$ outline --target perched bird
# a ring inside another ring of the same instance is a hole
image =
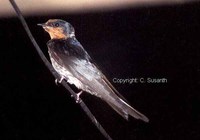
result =
[[[84,91],[96,96],[100,98],[110,105],[114,110],[127,120],[129,115],[137,119],[140,119],[146,122],[150,121],[146,116],[136,110],[128,104],[125,100],[112,85],[101,71],[97,67],[83,47],[75,37],[75,31],[72,25],[64,20],[58,19],[51,19],[46,22],[47,23],[37,24],[43,27],[45,31],[49,33],[51,40],[47,41],[48,50],[51,62],[54,68],[62,78],[57,82],[62,82],[62,80],[66,80],[69,84],[74,84],[81,91],[77,95],[77,100],[79,97],[83,90]]]

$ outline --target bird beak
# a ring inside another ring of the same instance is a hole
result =
[[[44,29],[47,25],[44,23],[40,23],[36,25],[41,26],[42,26]]]

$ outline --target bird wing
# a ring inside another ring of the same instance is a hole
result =
[[[148,118],[133,108],[127,103],[123,100],[124,96],[123,98],[119,93],[112,85],[105,76],[97,67],[92,61],[90,56],[88,54],[80,44],[79,42],[72,40],[68,40],[67,42],[63,43],[63,41],[55,43],[55,41],[49,44],[48,42],[49,51],[51,55],[52,59],[56,60],[59,65],[63,68],[64,68],[82,83],[82,85],[81,89],[94,95],[100,98],[105,101],[117,112],[126,119],[128,119],[128,115],[130,115],[136,118],[136,119],[140,119],[146,122],[148,122]]]
[[[63,64],[67,65],[70,64],[70,72],[82,82],[84,86],[83,89],[84,90],[98,97],[99,97],[105,101],[116,111],[122,116],[126,119],[128,119],[128,115],[130,115],[136,118],[136,119],[140,119],[146,122],[148,122],[149,121],[147,117],[133,108],[124,100],[119,96],[115,93],[119,93],[118,92],[112,85],[98,68],[94,64],[89,61],[84,60],[80,60],[76,58],[74,58]]]

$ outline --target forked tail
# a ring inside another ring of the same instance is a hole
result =
[[[127,120],[128,120],[128,117],[129,115],[137,119],[143,120],[145,122],[149,122],[149,119],[144,115],[138,111],[136,110],[120,98],[118,97],[114,97],[117,99],[111,99],[106,101],[112,108],[124,118]],[[114,98],[112,97],[110,96],[110,98]]]

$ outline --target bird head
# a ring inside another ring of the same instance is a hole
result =
[[[44,29],[44,30],[48,32],[52,40],[53,39],[66,39],[72,37],[76,36],[75,35],[75,31],[72,25],[69,23],[63,20],[59,19],[49,19],[46,23],[38,24],[38,25],[43,27]]]

